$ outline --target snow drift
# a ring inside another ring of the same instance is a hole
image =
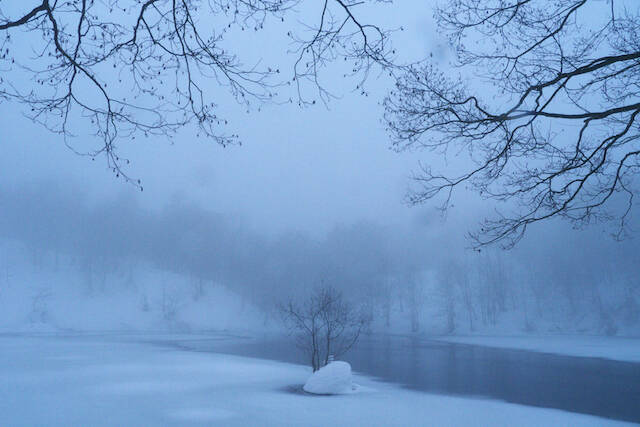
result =
[[[351,367],[349,363],[341,361],[334,361],[321,368],[317,371],[308,379],[303,388],[307,393],[327,395],[344,394],[352,393],[355,389],[352,379]]]

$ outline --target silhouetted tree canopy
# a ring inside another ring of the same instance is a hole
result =
[[[564,217],[578,226],[601,220],[615,221],[618,238],[624,233],[637,187],[637,174],[640,168],[639,120],[640,104],[640,3],[636,1],[545,0],[449,0],[440,5],[435,16],[442,30],[446,32],[455,51],[459,76],[444,72],[432,64],[413,65],[398,79],[395,89],[386,100],[386,122],[398,150],[419,147],[442,152],[468,153],[474,163],[464,170],[440,172],[426,164],[417,177],[419,189],[411,194],[411,202],[418,204],[437,196],[444,197],[443,208],[450,206],[454,189],[461,187],[469,188],[485,197],[510,202],[507,209],[486,220],[472,236],[477,246],[498,242],[509,248],[520,239],[531,224],[554,217]]]
[[[270,101],[290,101],[278,98],[278,89],[285,85],[294,87],[291,101],[304,105],[327,100],[332,96],[322,82],[320,74],[329,62],[339,59],[347,61],[349,73],[366,78],[373,65],[388,66],[392,52],[388,44],[388,32],[371,23],[361,20],[360,13],[374,3],[384,3],[390,0],[327,0],[316,3],[300,0],[33,0],[0,4],[0,100],[26,103],[28,116],[52,131],[68,137],[91,132],[102,141],[96,149],[76,151],[93,157],[105,153],[114,174],[123,175],[116,147],[119,142],[141,136],[169,136],[188,124],[196,125],[198,134],[210,138],[223,145],[236,142],[238,135],[224,131],[226,120],[219,115],[220,92],[213,90],[223,86],[241,104]],[[234,50],[232,41],[243,31],[259,34],[268,25],[281,29],[290,22],[296,23],[286,27],[291,44],[286,44],[278,50],[294,54],[293,69],[280,69],[282,58],[264,58],[243,64],[243,52]],[[294,7],[315,11],[315,16],[307,22],[295,12]]]

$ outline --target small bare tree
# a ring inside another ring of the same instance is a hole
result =
[[[331,357],[339,357],[348,351],[357,341],[361,333],[370,323],[370,317],[344,300],[342,293],[332,287],[322,287],[315,290],[310,297],[301,303],[290,300],[286,303],[278,306],[286,326],[295,337],[298,347],[308,355],[314,372],[329,362]]]

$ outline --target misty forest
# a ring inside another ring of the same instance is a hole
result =
[[[632,425],[640,422],[640,69],[640,3],[634,0],[105,0],[0,0],[0,426],[234,425],[397,426]]]

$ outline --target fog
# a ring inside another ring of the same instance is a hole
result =
[[[444,333],[484,330],[527,331],[572,331],[609,334],[635,334],[639,318],[637,274],[640,252],[637,240],[616,241],[603,230],[569,230],[563,222],[546,224],[511,252],[498,249],[471,250],[463,232],[478,212],[442,218],[437,213],[418,210],[403,227],[364,220],[334,224],[325,234],[296,230],[266,233],[252,226],[242,217],[208,209],[179,196],[159,208],[142,207],[134,194],[124,193],[94,201],[81,185],[35,182],[1,190],[0,204],[6,207],[1,218],[3,303],[14,307],[4,313],[7,326],[31,319],[42,294],[61,305],[49,303],[48,314],[36,321],[80,329],[83,321],[69,313],[89,301],[95,317],[104,318],[104,312],[127,312],[130,328],[197,327],[186,322],[194,305],[203,297],[210,312],[199,315],[197,324],[216,329],[220,311],[225,313],[225,327],[278,329],[279,323],[275,305],[330,284],[351,299],[364,303],[374,319],[373,328],[378,331]],[[168,315],[165,308],[167,288],[176,306]],[[102,297],[119,297],[117,306],[98,304]],[[230,298],[245,309],[228,313]],[[154,318],[154,322],[136,324],[138,316]],[[119,328],[105,319],[99,328]],[[216,294],[212,301],[204,296]]]
[[[332,285],[371,310],[374,330],[437,333],[479,330],[530,331],[567,331],[612,334],[638,335],[640,246],[633,234],[618,242],[609,224],[592,224],[575,231],[568,222],[558,220],[532,226],[516,248],[507,252],[495,247],[474,251],[466,237],[485,217],[510,206],[460,191],[453,206],[444,216],[431,204],[413,208],[405,202],[412,174],[424,164],[454,169],[469,162],[465,153],[393,152],[382,121],[381,101],[393,83],[385,74],[371,75],[365,96],[357,92],[339,68],[329,69],[326,80],[338,95],[330,102],[303,109],[292,103],[249,108],[220,98],[231,127],[244,144],[225,148],[197,137],[187,128],[169,139],[150,137],[119,145],[119,153],[130,161],[125,173],[141,180],[144,191],[115,177],[102,159],[76,155],[67,145],[79,150],[95,143],[80,124],[80,137],[66,139],[29,120],[14,103],[0,103],[3,155],[0,159],[0,235],[3,247],[0,301],[7,309],[5,326],[32,322],[34,301],[43,291],[61,303],[57,309],[50,303],[51,317],[37,322],[83,329],[81,315],[66,323],[62,320],[91,300],[93,312],[100,310],[99,298],[121,294],[116,307],[103,305],[103,311],[128,311],[128,327],[136,328],[141,301],[154,300],[141,311],[158,322],[143,327],[198,327],[217,328],[219,318],[203,309],[199,325],[189,324],[190,303],[208,293],[219,293],[219,300],[206,302],[225,312],[225,327],[277,327],[276,303],[303,296],[320,285]],[[421,2],[376,5],[370,13],[391,28],[403,28],[392,36],[400,58],[414,60],[428,57],[443,65],[453,60],[449,46],[435,28],[430,9]],[[257,41],[251,34],[234,34],[229,45],[253,58],[268,54],[286,70],[293,58],[282,51],[282,26],[274,24]],[[153,302],[166,297],[167,285],[180,301],[180,309],[168,318],[161,308],[154,312]],[[27,55],[32,40],[17,41]],[[106,321],[98,326],[117,329],[119,323]],[[315,12],[304,8],[299,16]]]

